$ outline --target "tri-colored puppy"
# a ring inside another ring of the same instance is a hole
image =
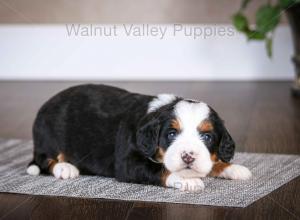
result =
[[[234,154],[235,144],[217,113],[209,106],[202,102],[182,98],[168,94],[152,96],[131,93],[122,89],[103,85],[82,85],[67,89],[54,96],[42,106],[37,115],[33,128],[34,150],[34,157],[27,169],[27,173],[32,175],[45,174],[52,174],[59,179],[67,179],[77,177],[81,174],[115,177],[118,181],[149,184],[178,188],[182,190],[195,191],[203,189],[204,185],[201,178],[208,175],[231,179],[244,180],[251,177],[251,173],[246,167],[229,163]]]

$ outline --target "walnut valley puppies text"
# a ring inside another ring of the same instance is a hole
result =
[[[148,38],[154,38],[162,40],[167,38],[174,37],[187,37],[190,39],[205,39],[211,37],[230,37],[235,35],[234,27],[228,26],[219,26],[192,25],[176,24],[164,25],[142,24],[134,25],[136,24],[117,24],[107,25],[85,24],[66,24],[66,32],[68,37],[101,37],[105,38],[112,37],[125,37]]]

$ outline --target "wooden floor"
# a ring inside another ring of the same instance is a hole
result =
[[[227,126],[236,142],[238,151],[276,153],[300,154],[300,100],[294,99],[290,96],[290,82],[284,82],[198,82],[111,82],[106,84],[116,85],[132,91],[150,94],[165,93],[174,93],[181,96],[205,101],[215,108],[225,121]],[[83,199],[60,197],[34,196],[0,193],[0,219],[87,219],[184,219],[300,219],[300,176],[277,190],[245,208],[231,208],[193,205],[115,201],[100,199]],[[0,137],[11,138],[31,139],[31,126],[36,113],[41,104],[60,90],[79,83],[71,83],[53,82],[49,83],[37,82],[0,82]]]

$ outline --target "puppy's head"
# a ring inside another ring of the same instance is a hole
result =
[[[186,100],[174,97],[167,102],[162,102],[154,108],[151,102],[149,108],[150,110],[141,123],[137,133],[137,145],[146,157],[152,160],[163,163],[168,170],[172,172],[180,171],[186,169],[191,169],[205,176],[211,171],[212,166],[214,161],[221,160],[228,163],[233,157],[235,145],[230,135],[224,126],[223,122],[215,111],[205,103],[196,101]]]

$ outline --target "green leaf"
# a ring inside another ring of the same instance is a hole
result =
[[[243,0],[241,5],[241,9],[239,10],[243,10],[246,9],[247,6],[251,0]]]
[[[278,24],[280,20],[280,7],[277,6],[265,5],[261,7],[260,7],[258,11],[256,13],[256,29],[258,32],[266,34],[268,32],[273,31]]]
[[[232,19],[233,20],[233,24],[237,30],[243,32],[247,32],[249,29],[248,25],[249,26],[247,18],[241,13],[238,13],[234,15]]]
[[[279,0],[279,4],[281,8],[282,7],[284,9],[291,7],[293,4],[300,3],[300,0]]]
[[[265,38],[265,34],[257,31],[255,30],[249,30],[247,33],[248,40],[264,40]]]
[[[265,43],[267,52],[269,58],[273,57],[272,56],[272,49],[273,39],[271,38],[267,38],[265,42],[266,44]]]

